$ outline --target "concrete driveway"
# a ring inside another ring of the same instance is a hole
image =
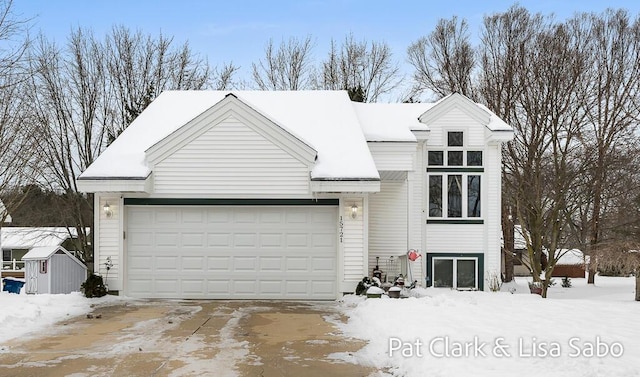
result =
[[[45,335],[33,337],[24,341],[15,340],[0,349],[0,376],[253,376],[369,376],[373,370],[328,357],[333,353],[351,353],[365,345],[360,341],[344,338],[331,322],[342,320],[333,302],[318,303],[264,301],[135,301],[121,304],[94,308],[92,318],[76,317],[60,323]]]

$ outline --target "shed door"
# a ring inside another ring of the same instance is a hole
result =
[[[336,262],[337,258],[337,208],[333,206],[265,206],[255,207],[205,206],[128,206],[126,275],[125,290],[127,295],[135,297],[163,298],[302,299],[335,299],[337,290]]]
[[[38,293],[39,264],[39,260],[30,260],[25,262],[25,292],[28,294],[34,294]]]

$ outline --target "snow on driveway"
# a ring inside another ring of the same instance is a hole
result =
[[[398,300],[388,299],[366,299],[346,295],[343,304],[344,313],[350,318],[346,324],[339,325],[346,334],[370,342],[356,354],[332,354],[334,358],[375,367],[383,372],[378,375],[412,377],[427,376],[566,376],[640,376],[640,326],[637,321],[640,303],[634,301],[634,279],[597,277],[596,286],[586,286],[584,279],[572,279],[573,288],[562,288],[559,283],[550,289],[548,300],[528,293],[525,281],[518,281],[516,293],[464,292],[436,289],[419,289],[423,297]]]
[[[374,367],[382,371],[379,376],[500,376],[640,376],[640,327],[637,322],[640,303],[634,301],[634,279],[597,277],[596,286],[587,286],[583,279],[572,279],[573,288],[562,288],[559,283],[550,289],[548,300],[528,293],[525,281],[515,285],[516,293],[465,292],[431,289],[415,290],[424,296],[399,300],[387,299],[367,299],[347,295],[341,304],[343,313],[349,318],[347,323],[335,322],[346,335],[369,341],[366,346],[354,354],[332,354],[333,358]],[[54,323],[70,317],[91,312],[93,306],[106,305],[127,299],[113,296],[90,300],[77,293],[65,295],[17,295],[0,291],[0,350],[14,338],[33,334],[41,335],[55,331]]]
[[[44,294],[38,295],[16,294],[0,291],[0,347],[12,339],[33,333],[40,335],[55,323],[71,317],[88,313],[92,311],[92,306],[106,304],[117,301],[122,301],[122,297],[110,296],[90,299],[86,298],[79,292],[68,294]]]

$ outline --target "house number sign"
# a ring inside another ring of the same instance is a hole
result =
[[[339,221],[339,241],[342,245],[343,242],[344,232],[344,225],[343,216],[340,216]]]

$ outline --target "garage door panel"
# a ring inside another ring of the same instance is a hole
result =
[[[282,234],[278,233],[259,233],[259,244],[260,248],[281,248],[283,245]]]
[[[301,247],[308,248],[310,244],[309,239],[309,235],[307,234],[287,234],[286,237],[286,247],[290,248],[297,247]]]
[[[256,280],[248,279],[244,280],[240,279],[236,279],[232,281],[232,292],[237,295],[256,295],[257,282]]]
[[[138,255],[129,257],[129,271],[134,274],[145,273],[153,273],[153,256],[136,256]]]
[[[176,256],[159,256],[155,258],[155,270],[163,273],[175,271],[178,266],[179,269],[179,258]]]
[[[192,225],[197,224],[201,224],[205,223],[206,213],[196,208],[188,210],[182,210],[182,223]]]
[[[179,298],[228,298],[251,299],[261,298],[320,299],[334,299],[336,295],[337,215],[335,207],[144,207],[128,206],[127,267],[127,294],[136,297]]]
[[[169,209],[164,208],[158,209],[155,213],[155,223],[160,224],[178,224],[178,214],[177,209]]]
[[[259,218],[261,224],[281,224],[283,220],[283,213],[279,211],[264,211],[260,213]]]
[[[256,241],[258,236],[254,233],[238,233],[233,235],[233,246],[236,247],[248,247],[255,248],[257,244]]]
[[[258,293],[262,295],[283,295],[283,290],[284,282],[281,280],[258,280]]]
[[[199,271],[204,272],[206,268],[205,257],[203,256],[192,256],[188,257],[181,257],[181,266],[183,271],[187,271],[191,273],[197,272]]]
[[[253,273],[257,273],[257,261],[255,257],[239,257],[237,256],[232,258],[233,263],[232,267],[232,271],[244,273],[248,272]]]
[[[324,295],[328,295],[335,291],[335,284],[334,282],[322,281],[310,281],[312,289],[311,287],[312,294],[320,296]]]
[[[232,234],[228,233],[208,233],[207,236],[208,237],[208,241],[207,246],[212,247],[221,246],[226,247],[230,247],[231,245]]]
[[[215,272],[228,272],[231,264],[231,256],[211,256],[207,258],[207,267],[208,271]]]
[[[147,247],[154,244],[154,232],[148,231],[131,231],[128,238],[131,246],[136,247]]]
[[[182,293],[189,294],[199,294],[205,290],[205,285],[206,281],[199,279],[181,279],[181,287]]]
[[[231,212],[221,208],[221,210],[217,211],[211,211],[207,212],[207,219],[209,223],[220,224],[224,224],[229,223],[231,218]]]
[[[236,211],[235,210],[234,222],[237,224],[253,224],[257,223],[257,214],[252,210],[248,208],[246,209],[240,209]]]
[[[336,240],[334,234],[326,233],[322,234],[322,233],[311,234],[311,246],[314,248],[319,248],[323,247],[330,248],[335,248],[335,244]]]
[[[282,257],[278,256],[271,257],[259,257],[259,272],[277,272],[279,273],[283,271],[283,266]]]

